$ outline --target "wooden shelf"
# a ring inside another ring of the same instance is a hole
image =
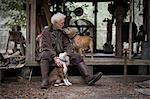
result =
[[[10,64],[7,66],[0,66],[0,69],[14,69],[21,68],[25,66],[25,64],[20,64],[16,65],[14,64]]]

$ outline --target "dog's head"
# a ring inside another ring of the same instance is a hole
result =
[[[65,29],[64,30],[70,39],[71,39],[77,35],[76,30],[72,28],[69,27]]]
[[[65,59],[67,55],[67,53],[65,51],[64,53],[60,53],[59,56],[60,59],[65,60]]]
[[[64,52],[59,54],[59,59],[67,64],[67,67],[70,63],[69,58],[67,55],[68,55],[67,52]]]

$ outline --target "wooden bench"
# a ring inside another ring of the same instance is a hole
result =
[[[90,58],[85,58],[84,60],[86,64],[90,66],[93,65],[101,66],[108,65],[124,65],[124,59],[122,58],[94,58],[93,60]],[[150,65],[150,60],[146,59],[148,60],[144,59],[134,59],[130,60],[127,60],[127,65]],[[38,66],[40,65],[36,62],[31,62],[33,63],[26,63],[26,66]]]
[[[125,64],[125,59],[123,58],[96,58],[98,57],[94,58],[93,60],[90,58],[85,58],[84,60],[87,65],[88,65],[92,73],[93,73],[93,66],[106,66],[104,65],[111,66],[118,66],[116,65],[124,66]],[[127,58],[126,65],[131,65],[129,66],[134,65],[138,65],[136,66],[143,65],[148,66],[149,65],[150,67],[150,60],[135,59],[129,60]],[[36,63],[27,63],[26,66],[33,67],[39,66],[39,63],[35,62]],[[55,64],[51,64],[51,66],[55,66]],[[30,75],[32,75],[31,73]]]

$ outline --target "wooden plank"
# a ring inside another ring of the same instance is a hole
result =
[[[21,68],[25,66],[25,64],[16,64],[18,65],[14,64],[10,64],[7,66],[0,67],[0,71],[2,69],[16,69]]]
[[[130,0],[130,12],[129,17],[130,21],[129,26],[129,59],[133,58],[132,57],[132,53],[133,49],[132,50],[133,46],[132,48],[133,45],[132,42],[133,44],[132,39],[132,28],[133,14],[133,8],[134,10],[133,5],[133,0]]]
[[[51,14],[49,10],[48,4],[48,0],[43,0],[43,5],[45,14],[47,21],[49,27],[51,27],[51,22],[50,17],[51,19]]]
[[[26,52],[29,52],[30,48],[29,50],[30,38],[30,13],[31,15],[30,10],[30,5],[29,1],[31,0],[28,0],[27,3],[26,9],[27,17],[27,21],[26,34]],[[26,63],[28,61],[29,57],[29,53],[26,53],[25,57],[26,55]]]
[[[31,47],[31,56],[30,57],[31,57],[31,61],[35,61],[35,47],[36,47],[35,45],[36,45],[36,40],[35,40],[36,39],[36,33],[37,31],[36,31],[36,0],[32,0],[32,3],[33,4],[31,8],[31,29],[30,30],[31,30],[30,36],[32,37],[30,39],[31,39],[31,46],[30,47]],[[27,52],[28,53],[28,52]],[[32,56],[32,57],[31,56]]]

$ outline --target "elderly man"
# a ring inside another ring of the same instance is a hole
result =
[[[69,38],[67,36],[62,30],[63,29],[66,16],[64,14],[57,12],[59,13],[54,14],[51,18],[52,27],[48,27],[43,30],[41,37],[41,45],[40,49],[41,51],[39,55],[40,57],[40,63],[42,79],[41,88],[44,89],[48,88],[49,83],[48,79],[49,67],[50,64],[55,62],[58,65],[56,66],[60,66],[61,65],[59,61],[60,61],[58,57],[57,59],[59,53],[66,51],[68,53],[68,57],[70,58],[71,63],[76,65],[79,71],[84,78],[86,83],[86,84],[90,86],[95,84],[95,82],[99,80],[101,78],[102,74],[103,73],[99,72],[95,75],[90,74],[89,70],[82,57],[77,53],[73,53],[73,49],[70,42]]]

